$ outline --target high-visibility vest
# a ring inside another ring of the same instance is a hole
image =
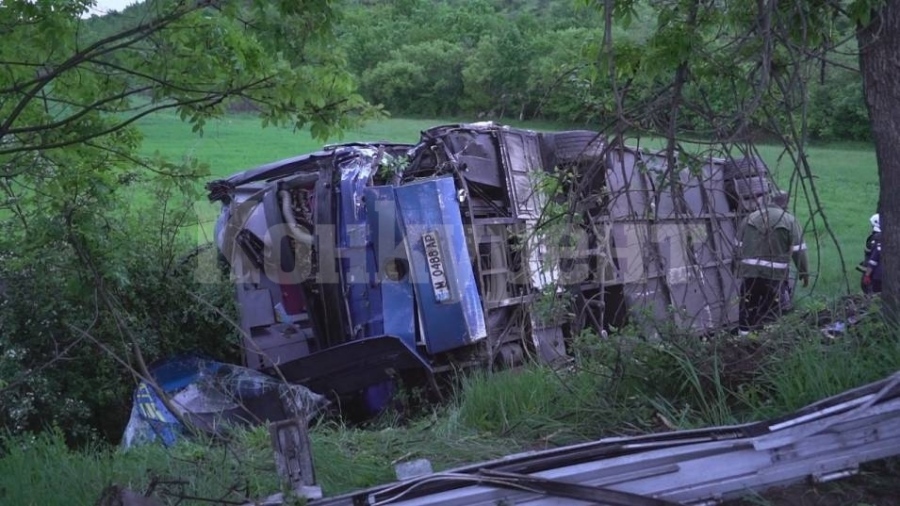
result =
[[[872,269],[871,274],[872,279],[878,280],[882,280],[882,269],[881,265],[882,247],[880,240],[876,244],[867,261],[867,266]]]
[[[777,280],[787,279],[790,271],[790,263],[793,256],[800,272],[807,272],[806,251],[807,247],[803,240],[801,228],[794,216],[779,207],[770,206],[753,212],[745,219],[738,232],[738,269],[740,277],[754,277]]]

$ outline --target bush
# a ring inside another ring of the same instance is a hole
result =
[[[805,339],[792,338],[793,346],[780,352],[771,354],[763,367],[763,384],[770,395],[768,402],[758,405],[758,416],[773,416],[797,409],[816,401],[883,378],[896,371],[900,358],[900,342],[878,313],[874,312],[849,332],[834,339],[829,339],[816,332],[808,332]]]
[[[107,218],[102,233],[88,236],[79,244],[77,235],[61,233],[66,224],[49,220],[39,225],[50,228],[40,240],[18,241],[22,234],[6,233],[0,241],[3,261],[0,265],[0,277],[4,284],[0,312],[0,426],[14,434],[40,431],[47,427],[57,427],[70,443],[82,443],[98,436],[109,441],[117,441],[128,418],[134,384],[132,343],[139,345],[146,361],[194,350],[228,361],[240,360],[235,346],[237,334],[223,316],[233,315],[233,287],[226,279],[198,279],[190,269],[177,269],[179,258],[194,249],[173,220],[173,203],[158,205],[159,200]],[[190,208],[182,206],[181,224]]]

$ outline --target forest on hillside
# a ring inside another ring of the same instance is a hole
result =
[[[603,10],[589,2],[563,0],[342,0],[334,3],[336,44],[327,56],[345,64],[364,99],[395,116],[507,120],[546,120],[605,129],[615,122],[617,105],[629,111],[629,117],[639,117],[628,128],[649,132],[659,131],[668,119],[653,107],[668,91],[672,62],[659,62],[659,71],[628,67],[649,64],[639,53],[655,46],[668,50],[682,42],[658,36],[656,26],[665,23],[653,1],[633,2],[632,12],[617,17],[611,28],[619,74],[615,77],[625,83],[624,104],[617,104],[608,69]],[[870,128],[862,92],[853,26],[835,22],[828,52],[828,63],[810,58],[802,77],[807,98],[807,134],[811,140],[870,140]],[[679,119],[682,132],[707,139],[723,128],[722,119],[709,116],[708,110],[733,101],[736,93],[720,71],[695,77],[684,91],[684,95],[702,105],[684,110]],[[89,25],[94,35],[112,33],[147,15],[148,4],[138,4],[93,20]],[[770,135],[768,120],[760,115],[752,126],[761,139]],[[790,55],[776,54],[788,71]],[[753,63],[733,61],[735,68]]]

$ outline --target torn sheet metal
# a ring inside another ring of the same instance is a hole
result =
[[[311,418],[327,405],[325,398],[303,386],[284,383],[260,372],[250,369],[191,356],[165,360],[151,367],[150,372],[159,389],[168,397],[170,404],[176,412],[171,411],[153,386],[143,380],[136,388],[131,416],[121,442],[126,448],[156,442],[169,447],[195,431],[217,435],[234,425],[250,425],[296,417]],[[187,428],[183,422],[192,425]]]
[[[623,504],[711,504],[807,479],[822,482],[853,475],[862,463],[900,455],[900,372],[886,379],[815,403],[790,415],[764,422],[623,438],[611,438],[557,449],[525,453],[437,473],[312,503],[321,506],[338,506],[364,504],[419,506],[522,504],[544,505]]]
[[[394,189],[406,240],[407,251],[422,324],[432,333],[426,341],[427,351],[432,354],[455,349],[486,337],[485,320],[473,271],[453,178],[445,177],[411,183]]]

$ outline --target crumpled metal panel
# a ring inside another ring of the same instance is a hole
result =
[[[168,359],[152,364],[149,371],[153,384],[145,380],[140,382],[134,392],[132,415],[123,436],[123,446],[128,447],[157,442],[170,446],[200,430],[209,434],[221,434],[234,425],[258,424],[267,421],[277,421],[292,417],[310,418],[327,404],[325,398],[303,386],[288,384],[255,370],[209,360],[199,356],[187,355]],[[164,402],[160,392],[168,398]],[[187,428],[182,422],[186,422],[192,426]]]
[[[638,313],[663,321],[675,318],[680,325],[703,331],[736,323],[738,284],[733,272],[734,241],[736,216],[729,206],[725,173],[721,160],[709,159],[701,166],[684,167],[675,173],[667,172],[666,158],[660,153],[646,153],[624,148],[612,152],[608,158],[607,185],[610,218],[613,222],[611,239],[618,281],[625,284],[625,295],[632,314]]]
[[[367,209],[370,241],[374,248],[378,279],[383,307],[383,333],[400,338],[411,348],[415,349],[416,341],[414,292],[409,271],[409,263],[401,230],[396,204],[394,188],[386,186],[370,187],[365,190],[365,202]],[[395,279],[387,273],[388,269],[395,269],[399,277]]]
[[[900,454],[900,372],[888,378],[826,399],[775,420],[747,424],[629,437],[616,437],[560,448],[507,456],[497,460],[478,463],[316,502],[322,506],[342,506],[354,504],[388,504],[405,506],[527,504],[539,505],[636,504],[711,504],[811,478],[815,482],[823,482],[854,475],[862,463]],[[584,499],[592,491],[598,496],[630,498],[614,502]]]
[[[528,268],[532,287],[539,290],[560,280],[559,265],[543,261],[547,256],[548,247],[555,247],[542,242],[536,234],[537,228],[545,208],[545,196],[537,187],[543,171],[539,139],[534,132],[519,130],[504,129],[499,132],[506,169],[512,212],[517,218],[522,219],[528,232],[525,247],[528,258]]]
[[[338,228],[338,243],[343,287],[349,311],[351,339],[383,334],[381,292],[377,288],[375,253],[369,242],[368,220],[364,200],[365,190],[373,170],[374,152],[360,151],[360,155],[344,163],[340,168],[340,192]]]
[[[426,348],[432,354],[453,349],[486,337],[485,319],[468,249],[453,178],[444,177],[415,182],[396,188],[395,192],[405,237],[413,284],[420,313]]]
[[[536,135],[524,132],[505,130],[501,130],[500,135],[504,145],[509,171],[509,176],[516,216],[520,218],[538,218],[542,210],[543,198],[540,192],[536,191],[535,184],[542,170],[538,139]]]
[[[454,156],[457,162],[466,166],[463,174],[466,179],[472,182],[490,186],[499,187],[503,184],[500,167],[500,160],[495,137],[489,133],[480,132],[467,129],[460,129],[448,133],[442,138],[447,148]]]
[[[639,168],[639,160],[634,151],[630,150],[615,150],[609,155],[607,181],[607,189],[610,198],[609,211],[610,217],[615,220],[626,218],[634,218],[641,219],[646,218],[650,208],[650,198],[649,185],[643,173]]]

